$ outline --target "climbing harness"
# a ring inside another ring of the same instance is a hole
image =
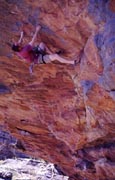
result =
[[[43,50],[38,46],[35,47],[34,46],[32,50],[35,57],[36,58],[38,58],[40,54],[42,56],[41,59],[42,60],[41,64],[46,64],[46,61],[45,63],[43,56],[44,58],[44,55],[48,54],[44,51],[46,50]]]

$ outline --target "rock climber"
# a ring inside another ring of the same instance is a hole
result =
[[[35,41],[37,37],[38,32],[40,31],[41,27],[39,24],[36,28],[36,30],[32,38],[32,39],[27,45],[23,46],[22,47],[22,42],[24,33],[22,31],[20,37],[18,41],[19,42],[13,43],[12,48],[12,50],[17,52],[17,54],[19,57],[27,62],[31,63],[30,67],[29,68],[30,73],[34,72],[33,71],[33,68],[35,64],[45,64],[50,63],[55,60],[56,60],[62,63],[71,64],[75,64],[76,62],[76,60],[70,60],[72,61],[66,60],[66,59],[59,56],[60,55],[56,53],[52,53],[49,48],[44,44],[46,43],[40,42],[40,43],[36,48],[34,45]]]

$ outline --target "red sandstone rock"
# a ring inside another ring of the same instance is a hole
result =
[[[3,132],[7,131],[19,141],[14,143],[16,150],[35,157],[39,157],[56,164],[61,168],[63,172],[70,176],[70,179],[82,179],[95,180],[114,179],[113,155],[114,151],[114,130],[115,108],[115,85],[114,58],[115,56],[113,46],[115,42],[114,36],[115,16],[110,7],[113,2],[103,1],[98,2],[94,0],[87,1],[61,0],[50,1],[46,0],[42,1],[25,1],[7,0],[1,0],[0,5],[0,11],[1,25],[0,30],[1,34],[0,39],[1,40],[0,51],[0,125],[2,133],[0,139],[1,145],[7,143],[10,149],[11,138],[4,138]],[[69,60],[77,57],[81,50],[80,63],[75,67],[58,63],[35,66],[34,75],[30,76],[28,69],[28,64],[21,61],[12,53],[8,45],[12,39],[18,40],[19,35],[19,31],[24,30],[25,34],[25,38],[24,43],[27,43],[31,38],[37,23],[42,23],[42,28],[36,44],[42,40],[54,51],[61,49],[65,50],[62,56]]]

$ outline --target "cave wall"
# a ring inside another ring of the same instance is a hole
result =
[[[2,159],[6,157],[19,156],[25,157],[30,156],[38,158],[42,158],[59,166],[64,173],[71,177],[69,179],[86,179],[90,180],[97,179],[114,179],[114,130],[115,108],[115,53],[114,49],[115,39],[115,1],[101,0],[103,1],[95,0],[49,0],[36,0],[32,1],[20,0],[0,0],[0,16],[1,20],[0,33],[1,33],[0,40],[0,96],[0,158]],[[36,43],[37,44],[41,41],[45,42],[52,51],[63,50],[61,56],[69,60],[75,58],[81,61],[76,66],[61,64],[57,62],[50,64],[35,66],[34,73],[31,77],[28,70],[28,64],[20,60],[11,50],[10,46],[11,42],[18,39],[20,31],[23,30],[25,36],[24,43],[30,41],[34,32],[36,25],[40,23],[42,27]]]

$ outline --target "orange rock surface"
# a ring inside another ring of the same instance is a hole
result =
[[[15,153],[18,152],[38,158],[42,158],[59,166],[61,170],[73,180],[113,180],[115,175],[114,156],[114,131],[115,109],[115,36],[115,26],[114,1],[104,0],[100,1],[92,0],[43,0],[45,1],[37,0],[0,0],[0,19],[1,23],[0,30],[0,103],[0,159],[4,156],[13,156],[11,152],[15,149]],[[37,44],[41,41],[45,42],[52,51],[63,50],[62,56],[69,60],[74,58],[78,59],[79,53],[80,63],[75,66],[63,64],[56,62],[50,64],[35,66],[34,73],[31,77],[28,68],[28,64],[20,60],[11,50],[9,46],[12,41],[18,40],[20,31],[24,29],[25,35],[24,43],[30,41],[34,32],[36,25],[40,23],[42,27],[36,43]],[[9,148],[10,155],[4,154]]]

